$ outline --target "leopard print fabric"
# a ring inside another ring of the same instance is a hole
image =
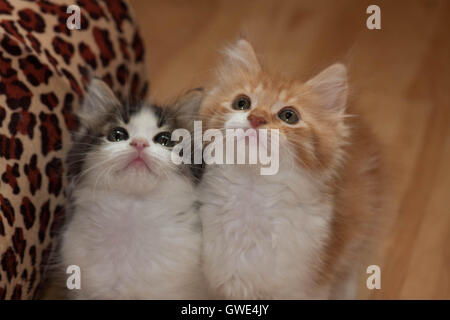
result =
[[[131,97],[144,97],[147,86],[143,67],[144,47],[127,4],[122,0],[95,1],[91,0],[32,1],[18,0],[0,0],[0,229],[0,299],[24,299],[36,297],[36,293],[51,251],[56,233],[64,215],[65,155],[70,145],[70,130],[76,129],[77,122],[73,112],[80,104],[88,79],[93,76],[104,79],[124,102]],[[66,13],[67,5],[76,4],[81,8],[81,30],[69,30],[65,24],[70,14]]]

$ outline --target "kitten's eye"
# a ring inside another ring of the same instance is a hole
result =
[[[171,138],[171,133],[169,132],[160,132],[154,137],[153,141],[160,144],[163,146],[168,147],[172,147],[175,145],[175,141],[172,141]]]
[[[238,95],[234,100],[232,104],[232,108],[236,110],[246,110],[250,108],[251,104],[251,100],[248,96],[241,94],[242,95]]]
[[[129,137],[129,135],[126,129],[122,127],[115,127],[108,133],[107,138],[109,141],[113,142],[117,142],[127,140]]]
[[[295,110],[293,108],[289,107],[285,107],[278,113],[278,117],[283,121],[287,123],[292,125],[298,123],[299,121],[299,116]]]

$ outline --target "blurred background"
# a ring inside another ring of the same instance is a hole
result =
[[[151,95],[160,102],[173,98],[187,89],[207,84],[213,75],[212,71],[220,56],[218,50],[244,33],[252,42],[269,69],[281,72],[286,76],[304,80],[336,61],[345,62],[349,68],[352,97],[357,110],[371,126],[381,145],[389,176],[389,196],[384,206],[393,219],[385,237],[369,262],[381,266],[381,290],[368,290],[365,286],[366,275],[362,275],[360,297],[375,299],[450,299],[450,0],[398,1],[334,1],[202,0],[181,1],[128,0],[134,9],[146,46]],[[371,3],[381,7],[381,30],[368,30],[366,9]]]

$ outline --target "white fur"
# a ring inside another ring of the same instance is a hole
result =
[[[72,194],[74,211],[64,233],[61,252],[64,270],[68,265],[78,265],[81,270],[81,290],[72,290],[72,297],[80,299],[190,299],[205,298],[204,282],[200,267],[201,227],[198,216],[193,206],[196,199],[191,180],[179,173],[170,161],[170,150],[151,141],[155,134],[166,129],[156,127],[156,119],[150,111],[143,111],[125,126],[131,137],[126,141],[107,143],[88,157],[84,170],[92,169],[81,181]],[[137,152],[128,144],[133,137],[146,138],[150,144],[145,154],[151,173],[143,168],[124,168]]]
[[[199,211],[203,226],[204,266],[205,275],[211,290],[219,297],[237,299],[276,299],[327,298],[329,288],[320,288],[316,286],[313,279],[320,264],[319,255],[328,236],[328,227],[332,210],[331,202],[321,199],[321,194],[306,176],[285,170],[273,176],[262,176],[247,167],[231,166],[209,167],[199,187],[200,201],[203,203]]]
[[[224,165],[208,166],[199,186],[200,213],[203,229],[203,258],[205,275],[210,289],[214,295],[220,298],[243,299],[275,299],[328,298],[330,293],[329,286],[317,286],[314,278],[321,263],[320,254],[328,237],[333,204],[323,191],[323,186],[305,171],[294,165],[288,154],[284,154],[279,172],[272,176],[260,176],[257,166],[228,166]],[[232,115],[227,123],[234,126],[240,120]],[[242,126],[246,125],[242,119]]]

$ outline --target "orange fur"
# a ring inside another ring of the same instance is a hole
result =
[[[251,108],[250,114],[262,117],[266,122],[261,128],[280,129],[280,147],[295,158],[295,166],[305,169],[323,185],[323,199],[332,199],[334,206],[328,241],[320,257],[321,265],[317,267],[317,284],[332,283],[336,287],[353,272],[357,271],[355,264],[361,265],[363,252],[374,235],[378,219],[379,171],[378,150],[372,138],[359,117],[353,116],[347,105],[347,80],[345,75],[345,83],[336,81],[327,87],[327,77],[341,76],[343,66],[331,67],[317,77],[305,83],[285,79],[267,72],[260,64],[250,44],[244,40],[239,40],[236,45],[226,50],[225,61],[219,69],[217,81],[207,92],[200,110],[200,116],[203,121],[204,129],[223,129],[228,114],[236,111],[231,108],[232,101],[238,94],[245,94],[251,97],[256,106]],[[278,110],[286,105],[295,109],[300,117],[299,125],[288,125],[278,118]],[[336,100],[330,100],[332,94],[336,94]]]

